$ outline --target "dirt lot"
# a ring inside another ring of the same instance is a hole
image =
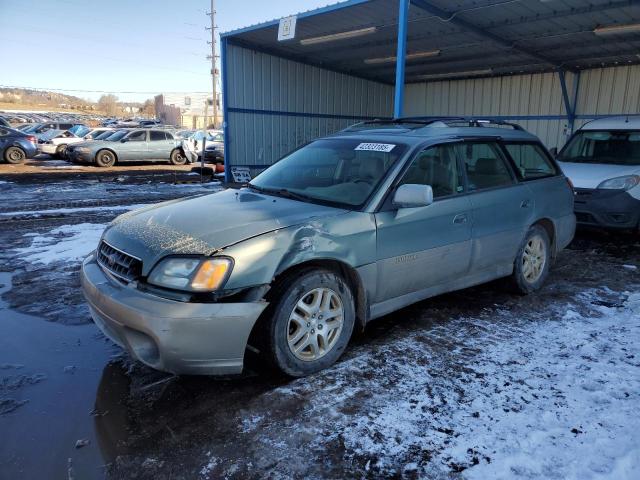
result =
[[[0,479],[87,478],[179,479],[184,478],[589,478],[634,479],[640,476],[640,245],[637,236],[582,231],[555,264],[547,286],[539,293],[526,297],[513,296],[498,282],[424,301],[374,322],[357,337],[336,367],[304,379],[290,380],[262,370],[259,359],[251,358],[245,375],[229,378],[170,377],[136,364],[102,336],[91,322],[80,293],[77,274],[80,260],[95,247],[102,229],[114,216],[139,205],[187,195],[212,193],[221,187],[215,184],[174,185],[163,175],[86,176],[66,174],[36,180],[10,176],[0,177],[0,243],[0,432]],[[199,212],[206,221],[215,222],[215,212]]]

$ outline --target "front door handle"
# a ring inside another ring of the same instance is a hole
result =
[[[467,222],[468,221],[468,217],[467,214],[459,214],[454,217],[453,222],[455,224],[463,224]]]
[[[521,207],[524,208],[529,208],[531,205],[531,201],[530,199],[526,199],[521,202]]]

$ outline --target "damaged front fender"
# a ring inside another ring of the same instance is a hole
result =
[[[310,220],[309,222],[273,231],[244,241],[224,249],[224,253],[234,258],[234,269],[224,289],[234,290],[272,283],[275,277],[293,267],[307,262],[338,261],[355,269],[375,262],[376,242],[376,229],[374,216],[370,213],[358,212],[350,212],[346,214]]]

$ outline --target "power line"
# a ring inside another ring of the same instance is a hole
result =
[[[0,88],[7,88],[40,91],[66,92],[95,93],[139,94],[158,94],[162,93],[173,94],[194,93],[201,94],[208,94],[212,92],[208,91],[167,91],[163,90],[147,91],[121,91],[97,90],[75,89],[48,88],[42,87],[18,86],[10,85],[0,85]]]

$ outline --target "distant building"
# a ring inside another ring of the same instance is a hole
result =
[[[188,128],[204,128],[205,116],[205,102],[211,100],[211,96],[203,93],[163,93],[155,96],[155,107],[156,117],[164,123],[172,125],[176,125]],[[220,97],[218,94],[218,125],[220,125],[222,120],[222,112],[220,102]],[[212,117],[213,109],[209,105],[207,115],[207,122],[209,125],[213,123]]]

